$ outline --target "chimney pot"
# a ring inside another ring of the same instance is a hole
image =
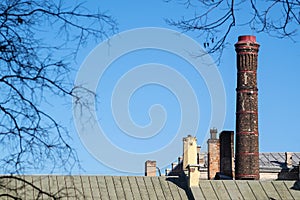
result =
[[[184,157],[180,156],[178,158],[178,163],[180,164],[182,162],[183,158]]]
[[[165,169],[165,175],[168,176],[171,170],[169,169]]]
[[[210,128],[211,139],[217,139],[217,129],[216,128],[212,128],[211,130]]]
[[[178,164],[177,162],[173,162],[172,164],[171,162],[171,166],[172,170],[174,170]]]
[[[293,153],[291,152],[285,152],[285,162],[287,167],[290,168],[292,167],[293,163],[293,158],[292,160]]]
[[[239,42],[248,42],[246,41],[252,42],[256,42],[256,36],[250,35],[242,35],[244,36],[239,36],[238,39]]]

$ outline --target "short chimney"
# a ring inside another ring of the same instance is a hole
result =
[[[179,156],[178,158],[178,162],[180,165],[183,160],[183,157],[181,156]]]
[[[220,139],[219,137],[220,143],[220,170],[221,174],[231,177],[231,178],[234,177],[234,173],[233,175],[234,169],[234,132],[232,131],[222,131],[220,134]]]
[[[188,170],[188,183],[189,187],[198,186],[199,182],[199,179],[200,175],[198,162],[197,157],[198,159],[197,152],[197,138],[190,135],[186,136],[188,137],[183,138],[183,170]]]
[[[171,170],[167,168],[166,170],[165,168],[165,176],[168,176],[171,171]]]
[[[178,163],[177,162],[173,162],[172,164],[171,162],[171,166],[172,170],[176,170],[175,169],[178,165]]]
[[[208,145],[208,179],[214,179],[215,176],[217,172],[220,172],[220,143],[218,138],[217,140],[217,129],[214,128],[210,130],[211,138],[207,141]]]
[[[292,160],[293,153],[291,152],[285,152],[285,163],[288,168],[291,168],[293,165],[293,158]]]
[[[194,165],[192,164],[190,165],[188,165],[188,186],[191,187],[199,187],[199,177],[200,179],[199,165],[197,164]]]
[[[147,160],[145,163],[145,176],[156,176],[156,161]]]

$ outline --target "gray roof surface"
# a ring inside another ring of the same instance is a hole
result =
[[[56,176],[52,175],[48,176],[0,176],[0,199],[14,199],[10,197],[17,197],[21,199],[64,199],[82,199],[86,200],[93,199],[113,200],[130,199],[155,199],[159,200],[166,199],[188,199],[184,189],[181,188],[172,182],[166,180],[166,177],[153,177],[131,176]]]
[[[260,153],[259,157],[260,161],[260,167],[266,167],[281,168],[285,168],[285,152],[272,152],[270,153]],[[299,165],[300,159],[300,152],[293,152],[292,156],[293,164],[294,165]]]
[[[277,168],[279,169],[286,168],[285,161],[285,152],[260,152],[259,155],[259,164],[260,168]],[[293,165],[295,166],[299,166],[300,158],[300,152],[293,152],[292,155]],[[205,165],[203,166],[206,167],[207,167],[208,163],[207,165],[207,152],[201,152],[199,156],[204,158]]]
[[[166,177],[121,176],[61,176],[49,175],[39,176],[0,176],[0,199],[19,199],[25,200],[40,199],[56,199],[69,200],[73,199],[96,200],[117,200],[126,199],[130,200],[135,199],[141,200],[154,199],[159,200],[168,199],[172,200],[189,199],[205,199],[212,200],[217,199],[221,200],[240,199],[261,199],[292,200],[300,199],[300,182],[292,181],[261,181],[217,180],[200,180],[198,187],[192,187],[191,192],[187,191],[177,181],[180,179],[175,179],[168,181]]]
[[[281,200],[300,200],[300,183],[293,181],[262,181],[230,180],[200,180],[199,187],[192,187],[192,192],[195,199],[199,199],[216,200],[214,199],[223,200],[231,200],[241,199],[250,200],[257,199],[261,200],[265,199],[268,200],[272,199]]]

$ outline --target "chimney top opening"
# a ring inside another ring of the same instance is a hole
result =
[[[211,130],[210,128],[211,139],[217,139],[217,129],[216,128],[212,128]]]
[[[247,41],[256,42],[256,36],[250,35],[242,35],[244,36],[240,36],[238,37],[238,41]]]

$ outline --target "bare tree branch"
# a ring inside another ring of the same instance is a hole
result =
[[[196,31],[203,43],[203,46],[207,49],[208,53],[213,53],[218,55],[219,59],[227,43],[227,39],[232,30],[243,27],[248,27],[249,29],[258,33],[265,33],[271,36],[279,38],[291,38],[294,42],[298,32],[300,21],[300,1],[296,0],[268,0],[262,1],[252,0],[248,1],[220,0],[178,0],[177,2],[181,3],[188,7],[195,7],[199,10],[195,15],[186,19],[185,17],[176,21],[170,19],[166,20],[168,24],[175,26],[185,31]],[[165,2],[169,2],[173,0],[168,0]]]
[[[32,170],[48,168],[53,170],[62,167],[69,171],[78,161],[76,153],[69,143],[70,139],[67,129],[61,125],[43,106],[47,102],[51,102],[50,97],[75,97],[78,105],[84,106],[85,104],[80,97],[79,92],[92,93],[81,86],[74,86],[69,77],[72,67],[71,63],[77,55],[78,51],[92,39],[101,40],[116,31],[116,23],[114,19],[105,13],[97,12],[93,13],[85,8],[83,4],[75,4],[65,1],[47,0],[3,0],[0,6],[0,63],[1,67],[0,74],[0,133],[1,153],[0,162],[2,169],[9,173],[21,173]]]

